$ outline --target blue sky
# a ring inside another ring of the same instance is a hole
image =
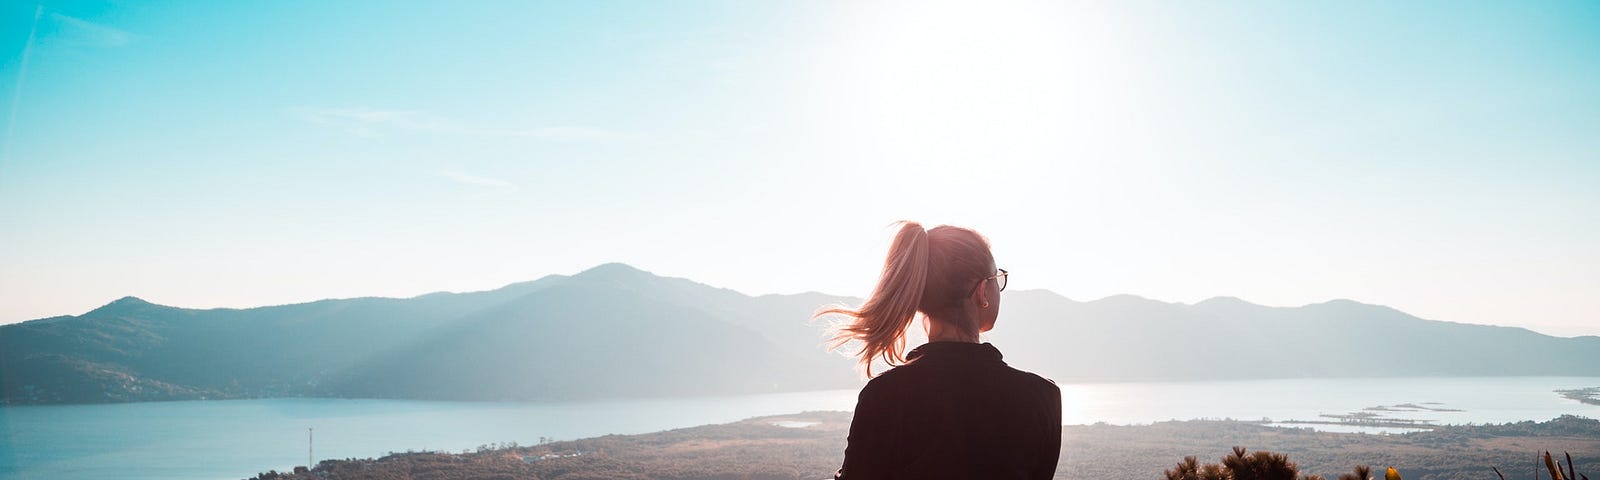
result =
[[[0,167],[0,323],[82,312],[124,295],[188,307],[242,307],[340,297],[476,290],[616,261],[754,294],[817,291],[864,296],[872,285],[895,219],[968,225],[988,234],[1018,288],[1046,288],[1082,301],[1125,292],[1180,303],[1224,295],[1286,307],[1340,298],[1390,305],[1427,319],[1525,326],[1556,335],[1600,334],[1600,144],[1600,6],[1592,2],[1110,2],[1101,3],[779,2],[283,2],[13,2],[0,7],[0,96],[7,125]]]

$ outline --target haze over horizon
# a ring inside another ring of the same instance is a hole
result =
[[[126,295],[104,303],[90,310],[113,307],[131,299],[142,302],[169,307],[204,310],[216,308],[247,309],[303,304],[331,300],[347,300],[359,298],[384,298],[411,299],[437,294],[457,294],[486,292],[515,287],[520,284],[528,284],[555,277],[570,278],[609,268],[641,272],[646,275],[672,280],[685,280],[715,289],[730,290],[749,297],[757,297],[767,295],[792,295],[819,294],[824,296],[854,298],[858,300],[863,297],[813,290],[801,292],[754,294],[716,285],[705,284],[694,279],[680,276],[662,275],[620,262],[608,262],[571,273],[554,273],[489,289],[475,290],[441,290],[397,297],[385,296],[365,296],[341,298],[328,297],[278,304],[199,307],[167,303],[134,295]],[[1060,296],[1074,302],[1089,303],[1116,299],[1120,297],[1133,297],[1154,302],[1191,306],[1212,301],[1236,301],[1244,304],[1275,308],[1295,308],[1344,301],[1393,308],[1392,306],[1373,304],[1356,299],[1342,298],[1332,298],[1300,305],[1267,305],[1234,296],[1215,296],[1195,302],[1175,302],[1129,293],[1119,293],[1096,298],[1071,298],[1043,288],[1025,291],[1044,292]],[[1568,338],[1588,335],[1563,335],[1538,332],[1554,336]],[[1422,318],[1426,320],[1435,320],[1456,323],[1471,323],[1442,319]],[[1009,293],[1025,290],[1019,289],[1008,289]],[[80,315],[87,312],[61,315]]]
[[[754,297],[766,295],[798,295],[812,293],[838,297],[851,297],[851,295],[815,290],[782,293],[778,292],[760,293],[750,293],[723,286],[706,284],[687,277],[665,275],[661,275],[621,262],[608,262],[571,273],[554,273],[493,288],[478,290],[439,290],[410,295],[397,296],[365,295],[354,297],[326,297],[309,299],[280,304],[198,307],[169,303],[142,297],[138,295],[126,295],[110,300],[96,307],[98,308],[131,298],[154,304],[172,307],[192,309],[229,308],[244,309],[309,303],[326,300],[340,300],[356,298],[393,298],[400,299],[413,298],[441,293],[457,294],[490,291],[521,283],[532,282],[552,276],[571,277],[602,268],[620,266],[635,269],[651,275],[655,275],[665,278],[687,280],[718,289],[732,290],[746,296]],[[1078,298],[1062,297],[1079,302],[1091,302],[1116,297],[1131,296],[1164,303],[1184,303],[1152,298],[1132,293],[1118,293],[1096,298]],[[1295,307],[1304,305],[1265,305],[1234,296],[1221,295],[1201,300],[1234,299],[1257,305],[1273,307]],[[1343,300],[1360,301],[1356,299],[1335,298],[1312,303],[1324,303],[1328,301]],[[1058,295],[1059,293],[1040,288],[1030,290],[1047,292]],[[67,313],[61,315],[78,315]],[[1020,289],[1009,289],[1014,292]]]
[[[1600,333],[1600,3],[1389,4],[987,3],[981,8],[946,2],[543,4],[489,2],[470,9],[422,2],[219,4],[46,2],[0,5],[0,253],[0,324],[87,311],[126,295],[189,308],[261,306],[340,298],[483,290],[613,262],[755,295],[812,291],[863,297],[872,288],[896,219],[971,226],[988,236],[1015,289],[1043,289],[1083,301],[1124,293],[1184,304],[1225,295],[1264,305],[1297,306],[1341,298],[1385,305],[1428,319],[1523,327],[1560,337]]]

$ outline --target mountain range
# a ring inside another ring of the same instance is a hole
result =
[[[306,396],[456,400],[571,401],[617,398],[742,394],[858,387],[862,380],[851,359],[824,350],[825,327],[809,318],[818,307],[830,304],[859,305],[860,299],[815,293],[751,296],[682,279],[657,276],[623,264],[605,264],[571,276],[553,275],[484,292],[428,294],[412,298],[356,298],[244,309],[184,309],[125,297],[82,315],[53,317],[0,326],[0,401],[11,404],[85,403],[184,399]],[[1402,376],[1600,375],[1600,337],[1558,338],[1523,329],[1424,320],[1387,307],[1340,300],[1291,308],[1267,307],[1224,296],[1189,305],[1121,295],[1088,302],[1075,301],[1045,290],[1005,292],[999,324],[986,338],[1003,351],[1009,364],[1064,382]]]

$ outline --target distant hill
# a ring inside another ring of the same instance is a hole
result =
[[[244,397],[309,396],[474,400],[559,400],[756,393],[854,387],[860,384],[851,360],[822,350],[823,330],[808,320],[818,305],[861,301],[816,293],[753,297],[683,279],[661,277],[621,264],[605,264],[572,276],[553,276],[483,292],[430,294],[408,299],[358,298],[246,309],[188,309],[157,305],[129,296],[79,316],[62,316],[0,326],[0,393],[6,403],[72,403]],[[1295,308],[1266,307],[1222,297],[1191,305],[1164,303],[1127,295],[1080,303],[1045,291],[1006,292],[1000,323],[990,337],[1013,365],[1065,381],[1447,375],[1600,375],[1600,337],[1554,338],[1518,328],[1480,326],[1423,320],[1386,307],[1341,300]]]
[[[1223,296],[1191,305],[1161,302],[1128,295],[1113,296],[1090,302],[1077,302],[1046,291],[1007,292],[999,324],[990,336],[1012,364],[1034,369],[1060,381],[1092,381],[1412,376],[1600,376],[1600,337],[1556,338],[1521,328],[1464,324],[1421,319],[1391,308],[1342,299],[1291,308],[1262,306]]]

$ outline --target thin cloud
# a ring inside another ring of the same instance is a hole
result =
[[[475,175],[455,170],[446,170],[439,172],[441,176],[460,184],[479,187],[485,187],[510,190],[515,188],[515,184],[506,180]]]
[[[506,135],[511,136],[560,140],[590,140],[621,139],[625,135],[602,129],[579,127],[546,127],[519,131],[507,132]]]
[[[419,111],[364,108],[302,108],[294,110],[303,120],[316,125],[344,130],[355,135],[373,137],[396,131],[429,133],[449,135],[581,141],[626,139],[630,136],[609,130],[589,127],[555,126],[521,129],[486,128],[473,126],[437,117]]]
[[[58,29],[52,40],[70,45],[101,47],[122,47],[132,42],[138,36],[130,32],[106,25],[58,13],[52,12],[48,16],[58,24]]]

